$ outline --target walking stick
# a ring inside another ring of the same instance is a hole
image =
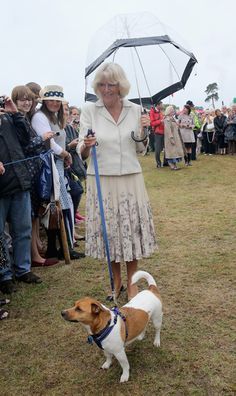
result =
[[[113,302],[117,305],[114,286],[114,281],[111,263],[110,254],[109,243],[107,234],[105,217],[103,205],[101,188],[100,181],[96,151],[96,145],[92,146],[92,156],[94,165],[96,182],[99,205],[101,220],[102,226],[103,238],[105,246],[106,253],[108,265],[109,274],[111,287]],[[94,136],[94,132],[92,130],[88,130],[87,136],[92,135],[90,136]]]

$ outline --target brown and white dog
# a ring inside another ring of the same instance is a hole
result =
[[[160,346],[160,332],[162,321],[162,304],[155,280],[150,274],[144,271],[137,271],[132,278],[132,284],[136,283],[143,278],[147,280],[149,286],[148,289],[140,292],[119,310],[116,308],[112,310],[106,307],[98,301],[90,297],[86,297],[77,301],[74,307],[61,312],[62,317],[68,321],[81,323],[85,327],[89,334],[99,347],[103,349],[106,359],[105,363],[102,366],[103,369],[107,369],[111,366],[113,354],[119,362],[123,370],[120,380],[121,383],[129,380],[129,365],[125,350],[125,346],[137,339],[141,340],[144,338],[146,327],[151,318],[156,331],[154,341],[155,346]]]

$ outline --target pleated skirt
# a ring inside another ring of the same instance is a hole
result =
[[[157,248],[153,219],[149,200],[144,183],[143,176],[140,172],[136,174],[117,176],[100,176],[103,205],[110,252],[111,261],[119,262],[123,261],[127,262],[140,259],[144,257],[149,257]],[[105,247],[103,239],[102,226],[95,176],[88,175],[87,184],[86,213],[86,236],[85,251],[86,255],[94,258],[103,259],[106,257],[105,252]]]

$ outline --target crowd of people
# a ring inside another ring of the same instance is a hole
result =
[[[41,229],[41,221],[44,217],[45,208],[53,202],[53,188],[48,202],[41,198],[40,181],[43,165],[43,155],[53,150],[51,158],[57,171],[59,194],[59,201],[68,243],[70,259],[78,259],[86,256],[74,248],[78,239],[85,238],[75,233],[75,224],[85,219],[78,211],[79,202],[83,193],[83,180],[86,176],[86,169],[85,164],[74,149],[78,143],[78,124],[80,113],[80,109],[74,106],[69,107],[68,103],[65,99],[62,87],[58,86],[47,86],[42,89],[37,83],[30,83],[23,86],[14,87],[10,97],[4,95],[0,99],[0,259],[0,291],[4,294],[10,294],[16,291],[16,282],[21,282],[37,284],[42,282],[41,278],[32,271],[32,267],[42,267],[56,265],[63,256],[63,251],[60,232],[60,223],[52,227],[48,225],[44,230],[46,237],[46,248],[42,242],[40,233]],[[72,166],[72,157],[77,159],[76,166]],[[1,308],[1,314],[5,317],[6,311]],[[85,173],[81,176],[81,170]]]
[[[164,106],[162,102],[158,103],[150,109],[151,130],[150,137],[149,149],[155,152],[156,167],[160,168],[164,165],[169,165],[171,170],[180,170],[181,168],[177,166],[177,163],[184,160],[186,166],[191,166],[199,153],[207,155],[219,154],[222,155],[236,155],[236,103],[229,108],[223,105],[221,109],[211,110],[207,109],[200,112],[196,109],[192,101],[187,101],[182,110],[177,112],[173,106],[167,106],[164,111]],[[164,157],[162,162],[160,155],[163,150]]]
[[[90,156],[91,149],[96,143],[96,149],[108,236],[112,270],[116,297],[127,288],[128,300],[137,294],[137,287],[131,284],[131,279],[138,266],[138,260],[151,255],[156,250],[156,240],[151,209],[137,155],[146,152],[148,147],[155,151],[156,167],[161,168],[166,164],[174,171],[180,170],[179,162],[184,160],[186,166],[191,166],[199,151],[208,155],[217,154],[236,154],[236,104],[231,108],[212,111],[207,110],[201,114],[197,112],[192,102],[188,101],[181,112],[177,114],[173,106],[164,107],[162,101],[152,107],[149,114],[143,114],[141,107],[125,99],[131,87],[122,68],[116,63],[105,63],[98,69],[92,86],[99,100],[95,103],[85,105],[81,112],[76,106],[69,106],[61,86],[49,85],[42,88],[35,82],[13,88],[11,97],[5,96],[0,97],[0,291],[4,294],[10,294],[17,290],[16,286],[17,282],[36,284],[41,283],[42,279],[32,271],[32,267],[44,267],[55,265],[65,258],[61,235],[61,223],[65,229],[70,258],[77,260],[87,255],[97,259],[105,259],[105,252],[96,186],[94,163],[90,158],[88,168],[86,161]],[[49,199],[42,198],[40,182],[45,183],[46,158],[49,158],[50,171],[49,176],[53,173],[53,187]],[[86,218],[79,213],[79,206],[86,180]],[[85,236],[79,236],[74,226],[85,219],[86,225]],[[126,262],[127,274],[127,286],[123,284],[121,277],[121,261]],[[85,238],[85,253],[78,251],[78,240]],[[7,318],[7,310],[0,308],[0,318]],[[58,206],[55,196],[55,179],[58,187]],[[147,128],[152,129],[149,138],[144,134]],[[2,299],[0,305],[6,304],[10,300]],[[95,134],[88,135],[88,130],[94,130]],[[137,139],[131,137],[132,130]],[[164,151],[164,159],[160,158]],[[44,238],[42,243],[42,231]]]

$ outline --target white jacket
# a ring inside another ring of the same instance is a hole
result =
[[[101,99],[92,104],[86,105],[82,110],[80,121],[80,141],[77,147],[78,154],[83,143],[83,138],[87,133],[88,129],[92,129],[95,133],[98,144],[96,147],[99,172],[100,175],[121,175],[137,173],[141,173],[141,168],[137,156],[137,152],[141,152],[145,150],[144,143],[136,143],[131,137],[131,132],[134,131],[135,137],[139,137],[141,129],[140,125],[141,107],[123,98],[123,108],[117,124],[105,107]],[[93,161],[90,160],[87,172],[89,174],[94,175],[94,170]]]

